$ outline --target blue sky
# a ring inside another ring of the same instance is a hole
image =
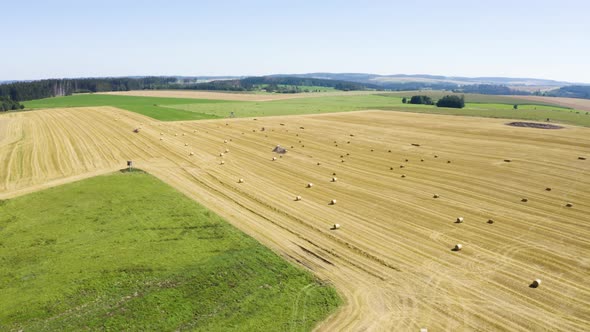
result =
[[[278,73],[335,72],[360,72],[384,74],[434,74],[460,76],[499,76],[544,78],[590,83],[590,0],[535,1],[529,0],[465,1],[461,0],[373,1],[127,1],[1,1],[0,5],[3,26],[0,75],[0,80],[69,77],[142,75],[259,75]]]

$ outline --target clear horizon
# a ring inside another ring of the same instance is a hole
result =
[[[163,7],[160,2],[144,1],[128,1],[123,4],[108,0],[90,4],[68,1],[41,2],[25,1],[4,4],[5,24],[10,29],[5,45],[10,45],[0,56],[5,65],[0,74],[0,80],[29,80],[53,78],[144,76],[251,76],[321,72],[340,73],[403,74],[418,74],[446,76],[531,78],[582,83],[590,83],[590,46],[586,42],[590,24],[586,17],[590,9],[589,2],[568,0],[557,3],[549,1],[496,1],[492,4],[460,0],[394,4],[389,1],[373,1],[365,5],[340,1],[308,2],[281,4],[269,1],[251,1],[246,4],[227,1],[208,2],[170,1]]]

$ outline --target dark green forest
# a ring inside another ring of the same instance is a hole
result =
[[[172,83],[176,82],[176,77],[147,77],[143,78],[94,78],[72,79],[53,79],[25,82],[17,82],[0,85],[0,97],[6,97],[14,101],[25,101],[53,97],[70,95],[74,93],[97,92],[137,90],[148,89],[154,89],[166,87]]]
[[[25,82],[16,82],[0,85],[0,96],[8,98],[14,101],[25,101],[60,96],[67,96],[76,93],[85,93],[155,89],[179,89],[202,90],[239,91],[251,91],[260,90],[262,85],[270,87],[273,92],[286,93],[296,93],[305,91],[293,87],[300,86],[312,86],[329,87],[344,91],[373,89],[378,87],[365,84],[335,80],[285,77],[251,77],[242,79],[222,80],[200,83],[184,83],[176,77],[155,77],[133,78],[94,78],[72,79],[53,79]],[[291,88],[279,87],[279,85],[291,85]]]

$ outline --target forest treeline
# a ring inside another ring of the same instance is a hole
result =
[[[475,85],[466,85],[459,88],[453,89],[453,92],[460,93],[470,93],[492,95],[531,95],[531,93],[526,91],[513,89],[507,86],[502,85],[480,84]]]
[[[25,101],[60,96],[65,96],[77,93],[85,93],[155,89],[181,89],[233,91],[251,91],[265,89],[275,92],[290,93],[303,92],[303,89],[281,87],[280,85],[329,87],[339,90],[347,91],[356,90],[365,90],[378,87],[360,83],[332,80],[289,77],[250,77],[242,79],[226,80],[220,80],[201,83],[183,83],[175,77],[146,77],[142,78],[94,78],[72,79],[53,79],[25,82],[16,82],[0,85],[0,96],[8,98],[14,101]]]
[[[218,80],[199,83],[196,79],[192,81],[176,77],[138,77],[104,78],[54,79],[0,84],[0,96],[15,102],[70,95],[76,93],[85,93],[155,89],[217,90],[222,91],[263,91],[281,93],[294,93],[315,91],[312,87],[324,87],[343,91],[362,90],[392,90],[401,91],[425,89],[430,90],[434,87],[426,88],[419,83],[389,83],[388,86],[331,79],[301,77],[277,76],[261,76],[238,79]],[[445,85],[436,87],[437,89],[448,90],[459,93],[475,93],[491,95],[537,95],[582,98],[590,98],[590,86],[568,86],[545,92],[535,92],[519,91],[503,85],[478,84],[478,85],[453,86]]]
[[[0,97],[5,97],[18,102],[60,96],[66,96],[75,93],[121,91],[149,89],[155,89],[165,87],[177,81],[175,77],[146,77],[144,78],[93,78],[71,79],[53,79],[25,82],[16,82],[0,85]]]
[[[328,87],[343,91],[364,90],[373,89],[377,90],[382,88],[376,85],[367,84],[345,81],[326,79],[305,78],[295,77],[269,76],[262,76],[258,77],[249,77],[241,79],[227,80],[220,80],[202,83],[184,84],[175,84],[170,88],[181,89],[211,90],[234,91],[248,91],[265,90],[270,92],[291,93],[303,92],[303,89],[297,89],[298,86],[307,86]]]

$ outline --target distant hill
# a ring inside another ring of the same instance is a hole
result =
[[[533,86],[558,88],[564,86],[576,84],[571,82],[558,81],[545,79],[527,78],[486,77],[469,77],[451,76],[429,75],[409,75],[405,74],[387,75],[382,75],[362,73],[310,73],[306,74],[280,74],[271,76],[284,76],[314,78],[340,80],[379,85],[387,89],[396,89],[408,85],[419,85],[427,88],[431,87],[435,88],[454,87],[465,85],[502,85],[515,87],[520,86]]]
[[[590,99],[590,86],[586,85],[587,86],[574,85],[576,86],[570,86],[562,87],[558,89],[550,91],[545,94],[548,96],[559,97],[582,98],[586,99]]]

